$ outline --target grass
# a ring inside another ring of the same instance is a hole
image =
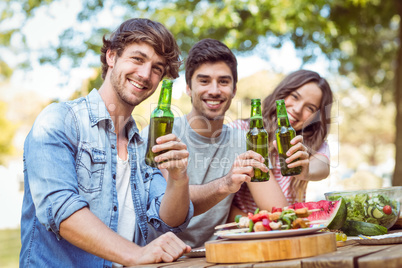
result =
[[[20,233],[20,229],[7,229],[3,230],[0,230],[0,267],[5,268],[13,268],[19,266],[19,254],[21,246]]]

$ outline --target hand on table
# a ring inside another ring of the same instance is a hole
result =
[[[191,252],[191,247],[187,245],[174,234],[171,231],[160,236],[147,245],[139,249],[139,250],[135,257],[135,265],[142,264],[156,263],[163,262],[172,262],[180,258],[183,254]]]

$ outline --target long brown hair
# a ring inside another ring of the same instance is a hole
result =
[[[280,84],[276,87],[272,94],[268,95],[263,102],[263,114],[264,126],[269,135],[269,144],[271,144],[275,136],[275,131],[277,127],[276,100],[280,99],[284,99],[297,89],[308,83],[315,82],[322,92],[322,97],[319,109],[314,115],[314,119],[307,125],[297,132],[297,135],[303,135],[303,142],[307,147],[310,155],[314,154],[321,146],[328,134],[331,121],[331,117],[330,113],[333,100],[333,94],[328,82],[317,73],[313,71],[305,70],[299,70],[290,74],[282,80]],[[307,181],[301,181],[293,178],[291,181],[290,188],[291,191],[296,191],[297,195],[296,201],[300,201],[304,198],[300,195],[304,193],[307,186]],[[270,148],[270,154],[272,163],[275,163],[273,157],[275,150],[272,145]]]
[[[303,142],[308,148],[310,154],[314,154],[320,147],[327,136],[329,131],[331,117],[330,114],[331,107],[333,100],[333,95],[328,82],[317,73],[309,70],[300,70],[290,74],[282,80],[280,84],[275,89],[272,94],[266,97],[263,102],[263,112],[264,126],[269,133],[270,144],[272,144],[273,138],[275,137],[274,133],[277,127],[276,104],[276,100],[280,99],[284,99],[297,89],[308,83],[315,82],[322,92],[322,97],[319,109],[314,115],[314,119],[308,125],[304,126],[301,130],[297,131],[297,135],[303,135]]]

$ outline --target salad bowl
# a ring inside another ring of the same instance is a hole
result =
[[[340,197],[345,198],[347,209],[347,220],[368,222],[383,226],[389,229],[395,224],[400,214],[400,205],[402,198],[402,186],[397,186],[395,187],[390,187],[377,189],[350,191],[329,192],[324,194],[326,199],[330,201],[336,200]]]

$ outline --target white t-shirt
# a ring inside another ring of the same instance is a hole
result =
[[[117,155],[116,186],[117,194],[119,210],[118,223],[117,233],[130,241],[133,241],[134,237],[136,217],[135,216],[134,205],[132,197],[131,187],[130,180],[130,175],[131,171],[130,164],[128,160],[122,160]],[[119,264],[113,263],[113,267],[123,267]]]

